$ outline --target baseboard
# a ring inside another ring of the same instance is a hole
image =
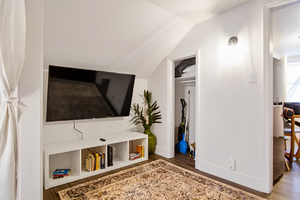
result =
[[[282,172],[273,182],[273,186],[282,178],[283,174]]]
[[[263,190],[263,180],[257,177],[251,176],[237,171],[233,171],[229,169],[214,165],[206,162],[200,161],[198,161],[197,169],[204,172],[212,175],[241,185],[256,190],[260,192],[266,192],[264,191]]]
[[[156,146],[155,149],[155,154],[165,157],[167,157],[167,150],[164,148]]]

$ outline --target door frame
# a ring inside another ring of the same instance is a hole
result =
[[[266,193],[270,193],[273,188],[273,45],[272,47],[273,41],[273,23],[272,8],[286,4],[296,1],[297,0],[284,0],[270,1],[270,0],[263,4],[263,38],[267,38],[263,40],[263,58],[262,62],[263,68],[263,79],[264,81],[262,94],[263,98],[264,120],[264,132],[265,132],[263,140],[265,141],[264,151],[269,155],[269,159],[264,159],[264,165],[267,169],[268,173],[266,173],[262,179],[267,180],[268,184],[265,191]]]
[[[173,158],[175,155],[175,122],[174,124],[175,118],[175,110],[174,112],[175,106],[175,61],[181,60],[192,57],[196,57],[196,65],[195,88],[196,106],[195,121],[197,122],[195,128],[195,138],[196,144],[199,139],[200,135],[201,120],[200,119],[200,93],[200,71],[201,73],[200,66],[200,49],[199,49],[183,55],[170,58],[167,58],[167,75],[168,73],[167,80],[167,139],[168,137],[167,144],[167,158]],[[195,160],[197,161],[197,157],[199,148],[196,148],[196,155]],[[197,162],[194,163],[197,170]]]

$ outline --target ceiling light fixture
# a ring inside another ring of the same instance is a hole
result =
[[[236,36],[232,36],[228,41],[228,46],[234,47],[238,42],[238,38]]]

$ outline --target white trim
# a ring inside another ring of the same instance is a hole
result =
[[[201,107],[200,109],[201,101],[201,92],[200,88],[201,84],[200,79],[201,75],[200,64],[200,49],[198,49],[196,55],[196,108],[195,119],[196,123],[195,132],[196,132],[195,137],[196,144],[200,144],[200,136],[199,138],[200,132],[201,122],[200,117]],[[199,154],[200,155],[199,149],[201,148],[196,148],[195,160],[195,167],[196,169],[200,169],[199,164],[200,160]]]
[[[269,173],[264,173],[264,177],[261,178],[264,180],[262,192],[269,193],[272,191],[273,187],[273,119],[273,108],[272,104],[273,100],[273,48],[271,44],[273,39],[272,24],[272,13],[271,8],[293,2],[296,0],[278,0],[269,3],[265,3],[263,7],[263,38],[268,38],[263,40],[263,59],[262,63],[263,67],[263,79],[264,83],[263,84],[262,97],[264,113],[264,132],[263,138],[262,138],[265,143],[263,152],[267,155],[262,158],[269,158],[263,160],[264,166],[263,172],[264,171]]]
[[[283,64],[282,68],[282,72],[280,73],[282,73],[283,83],[284,84],[283,91],[284,102],[286,102],[287,92],[287,85],[286,80],[287,82],[286,78],[287,80],[286,76],[287,60],[287,54],[285,54],[282,59]]]
[[[167,158],[173,158],[175,154],[174,145],[175,140],[174,137],[174,92],[174,84],[175,86],[174,79],[174,62],[169,59],[167,59]]]
[[[22,145],[21,141],[22,134],[20,134],[20,122],[19,124],[20,114],[19,101],[17,101],[16,104],[16,110],[17,128],[17,163],[17,185],[16,198],[17,200],[21,200],[22,177],[21,175],[22,165],[21,153]],[[18,85],[15,92],[16,92],[16,97],[20,99],[20,80],[18,84]]]
[[[262,140],[266,142],[263,148],[264,148],[262,152],[266,155],[261,158],[267,158],[262,160],[263,165],[264,167],[262,180],[263,180],[262,187],[262,192],[269,193],[272,191],[273,185],[273,127],[273,123],[272,119],[273,113],[273,108],[272,104],[273,100],[273,62],[272,47],[269,45],[272,44],[270,40],[272,37],[272,18],[271,13],[269,7],[264,6],[263,9],[263,37],[262,35],[263,41],[263,57],[262,61],[263,69],[263,84],[262,97],[264,113],[263,122],[264,126],[263,127],[263,136]],[[266,40],[264,38],[270,38]]]
[[[155,154],[165,157],[168,157],[166,156],[167,154],[167,149],[165,148],[160,147],[156,146],[155,149]]]
[[[222,179],[230,180],[235,183],[254,189],[258,191],[262,188],[262,178],[260,177],[251,176],[247,174],[236,171],[233,171],[228,168],[220,167],[220,166],[205,162],[201,161],[198,161],[198,164],[200,168],[201,166],[201,171],[211,174],[218,177],[222,177]]]
[[[190,58],[196,56],[195,50],[191,51],[188,51],[180,55],[168,57],[168,60],[171,60],[172,62],[185,59]],[[174,67],[175,69],[175,66]]]

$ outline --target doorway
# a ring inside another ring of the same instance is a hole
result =
[[[200,54],[200,50],[193,51],[195,52],[184,56],[179,56],[175,58],[168,59],[168,69],[170,73],[168,73],[168,77],[170,81],[168,81],[169,94],[171,98],[168,101],[168,103],[172,112],[170,114],[169,125],[168,138],[171,138],[168,142],[168,157],[180,156],[185,159],[189,162],[191,162],[191,158],[195,163],[195,167],[197,170],[197,142],[200,138],[200,129],[201,123],[199,119],[200,117]],[[180,99],[183,99],[188,103],[184,109],[185,116],[183,117],[188,117],[188,126],[189,125],[187,133],[188,133],[187,140],[186,140],[189,146],[194,143],[195,144],[194,155],[190,157],[190,151],[185,154],[176,152],[175,146],[178,142],[178,128],[181,123],[182,119],[182,105]],[[191,58],[195,58],[194,72],[186,76],[179,77],[175,78],[175,68],[183,61]],[[188,116],[186,115],[188,111]]]
[[[277,22],[273,15],[275,10],[282,9],[282,8],[292,4],[294,4],[298,1],[284,0],[282,1],[274,1],[270,3],[266,3],[264,7],[264,24],[266,24],[263,29],[264,33],[264,37],[266,38],[264,45],[264,73],[265,84],[264,88],[266,92],[263,97],[265,101],[264,101],[266,106],[265,111],[267,117],[266,120],[266,130],[269,134],[268,133],[268,138],[266,144],[268,146],[266,150],[268,151],[271,158],[273,158],[273,153],[276,152],[272,150],[275,143],[273,143],[273,124],[274,126],[273,119],[273,104],[270,104],[270,102],[273,102],[275,96],[275,101],[285,101],[283,97],[281,100],[278,94],[273,93],[273,87],[280,88],[273,83],[273,56],[276,58],[280,58],[284,56],[285,53],[281,55],[276,52],[276,44],[274,44],[275,40],[273,39],[277,37],[273,32],[273,21]],[[270,172],[269,176],[270,178],[270,191],[272,190],[273,180],[274,177],[273,172],[273,162],[276,160],[271,159],[272,161],[268,167]],[[281,23],[289,23],[290,20],[285,20],[287,21],[282,20]],[[283,29],[280,30],[281,33],[287,30]],[[282,15],[279,16],[282,18]]]

